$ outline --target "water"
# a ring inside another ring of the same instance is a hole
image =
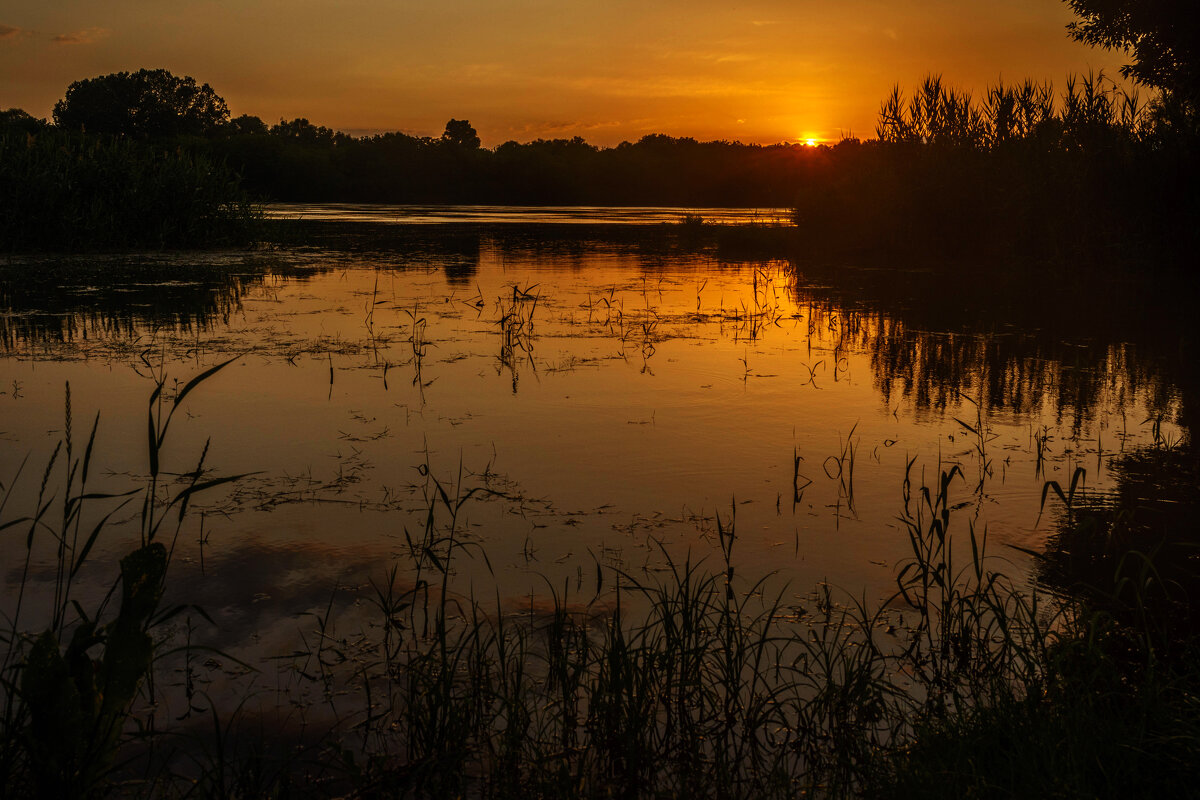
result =
[[[785,208],[703,208],[689,209],[656,207],[542,206],[495,206],[368,204],[301,204],[277,203],[266,207],[267,217],[274,219],[294,219],[367,223],[412,224],[474,223],[481,224],[602,224],[643,225],[678,223],[690,218],[699,218],[709,224],[751,224],[776,225],[790,222],[793,210]]]
[[[15,259],[0,275],[0,479],[9,495],[4,520],[30,512],[54,444],[63,437],[65,386],[69,383],[76,458],[99,413],[91,487],[116,492],[145,485],[147,403],[157,379],[166,379],[167,396],[209,367],[235,359],[191,394],[172,423],[162,468],[180,476],[194,470],[203,451],[206,476],[249,474],[237,483],[197,497],[176,536],[171,596],[202,605],[220,626],[213,636],[224,649],[251,661],[295,650],[298,632],[331,605],[351,616],[393,564],[406,569],[408,536],[419,536],[438,482],[452,498],[473,490],[458,521],[462,537],[474,547],[455,564],[457,589],[517,609],[539,603],[551,586],[591,598],[597,562],[638,576],[663,570],[668,558],[716,558],[716,520],[736,525],[735,559],[743,575],[775,574],[787,597],[803,598],[821,581],[876,598],[887,596],[909,544],[899,522],[906,477],[915,489],[956,465],[956,526],[988,532],[989,548],[1020,575],[1054,530],[1056,515],[1040,506],[1047,479],[1066,485],[1081,466],[1091,493],[1112,491],[1114,457],[1179,435],[1180,391],[1152,347],[1112,337],[1065,338],[1028,325],[973,316],[965,324],[940,305],[927,314],[902,297],[885,303],[868,291],[872,270],[844,270],[840,288],[787,261],[726,261],[711,252],[668,247],[651,231],[644,241],[510,236],[497,226],[469,233],[431,225],[398,247],[295,247],[245,253]],[[83,595],[98,598],[113,579],[113,562],[136,542],[136,502],[118,512],[80,579]],[[39,533],[25,613],[36,615],[49,599],[51,547]],[[10,614],[24,556],[26,526],[17,526],[0,541]],[[85,529],[114,505],[97,503]],[[310,213],[347,215],[345,207],[322,207]]]

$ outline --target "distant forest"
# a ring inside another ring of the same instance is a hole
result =
[[[507,142],[493,149],[482,148],[475,129],[465,120],[449,120],[441,137],[418,137],[396,132],[356,138],[300,118],[269,125],[254,115],[230,118],[225,103],[209,86],[159,70],[143,70],[75,82],[55,110],[54,126],[15,109],[4,112],[0,124],[34,133],[53,129],[130,137],[171,147],[185,147],[224,163],[241,176],[243,188],[259,199],[285,201],[360,201],[406,203],[640,204],[698,206],[789,206],[795,201],[796,189],[821,158],[814,148],[787,144],[763,146],[652,135],[611,148],[597,148],[581,138]]]
[[[301,119],[280,122],[269,129],[255,118],[233,120],[238,133],[209,141],[210,150],[240,172],[249,191],[281,200],[332,200],[389,202],[727,206],[790,206],[796,198],[796,189],[817,160],[811,149],[793,145],[756,146],[653,135],[612,148],[597,148],[581,138],[507,142],[493,149],[482,148],[475,131],[466,120],[450,120],[441,138],[415,137],[396,132],[357,139]]]
[[[270,124],[255,116],[231,117],[225,102],[209,85],[162,70],[141,70],[76,81],[55,108],[53,125],[15,109],[0,113],[0,128],[19,128],[31,134],[53,131],[128,138],[168,149],[184,148],[227,165],[240,176],[243,188],[258,199],[285,201],[359,201],[413,203],[502,203],[712,206],[796,206],[810,187],[830,188],[830,171],[849,177],[869,161],[873,180],[889,178],[873,150],[889,150],[885,160],[903,163],[914,159],[913,147],[940,153],[993,151],[1005,161],[1080,151],[1105,161],[1122,160],[1139,151],[1177,150],[1168,109],[1128,95],[1102,76],[1070,80],[1062,90],[1033,82],[992,88],[978,99],[931,78],[906,97],[899,89],[882,103],[875,140],[847,139],[833,145],[758,145],[653,135],[604,149],[579,138],[510,142],[484,149],[471,122],[451,118],[440,137],[416,137],[397,132],[356,138],[301,118]]]
[[[441,137],[416,137],[397,132],[356,138],[300,118],[269,125],[255,116],[231,117],[225,102],[209,85],[162,70],[140,70],[75,81],[55,107],[52,123],[15,108],[0,112],[0,209],[10,212],[0,228],[10,244],[49,246],[193,241],[217,230],[225,242],[248,235],[246,203],[275,201],[572,205],[658,205],[688,207],[789,207],[809,245],[893,250],[919,248],[950,253],[999,248],[1023,252],[1105,251],[1126,244],[1146,254],[1162,246],[1194,248],[1200,201],[1196,93],[1162,87],[1143,98],[1101,75],[1070,78],[1060,87],[1033,81],[994,86],[975,97],[932,76],[910,91],[898,87],[881,103],[875,138],[818,145],[757,145],[655,135],[603,149],[580,138],[510,142],[486,149],[468,120],[450,119]],[[203,225],[195,224],[197,206],[184,207],[176,200],[183,195],[208,197]],[[159,207],[177,209],[150,235],[139,231]],[[50,211],[64,204],[76,210],[67,215]]]

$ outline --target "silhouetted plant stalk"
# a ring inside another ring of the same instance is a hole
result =
[[[748,581],[737,571],[735,517],[717,519],[718,569],[690,555],[680,560],[660,545],[664,569],[642,575],[597,564],[594,591],[546,584],[547,610],[510,611],[455,588],[455,561],[469,551],[478,558],[483,549],[465,537],[460,515],[472,492],[429,476],[429,502],[424,531],[405,534],[412,563],[392,570],[374,592],[383,632],[376,661],[358,668],[373,704],[354,721],[364,746],[344,753],[369,786],[392,786],[406,796],[465,794],[473,796],[604,796],[625,791],[669,795],[784,798],[805,790],[838,797],[864,789],[881,757],[903,747],[926,721],[963,715],[1040,689],[1053,641],[1071,633],[1076,615],[1065,605],[1045,606],[1034,592],[994,571],[984,554],[986,537],[972,528],[952,535],[952,487],[962,474],[954,466],[931,487],[914,485],[910,465],[901,520],[908,533],[912,554],[898,572],[896,594],[879,603],[847,598],[825,585],[798,606],[769,577]]]
[[[988,88],[982,102],[975,100],[970,93],[944,85],[941,76],[930,76],[907,98],[897,85],[881,105],[876,133],[883,142],[988,149],[1025,141],[1051,147],[1099,146],[1105,138],[1122,137],[1135,142],[1148,132],[1152,121],[1150,107],[1142,101],[1138,93],[1121,88],[1102,73],[1068,77],[1064,92],[1056,96],[1052,84],[1027,80],[1017,86],[1000,83]]]
[[[167,402],[164,398],[165,377],[158,379],[148,406],[149,475],[145,487],[117,493],[94,491],[88,485],[100,415],[94,419],[82,456],[76,450],[71,392],[66,386],[64,433],[46,465],[32,513],[11,519],[0,518],[0,530],[26,529],[25,552],[15,606],[0,635],[6,647],[0,666],[0,766],[5,795],[75,798],[105,794],[118,752],[131,736],[130,725],[139,696],[147,702],[147,717],[136,721],[141,729],[154,731],[154,663],[160,656],[154,637],[160,626],[186,609],[183,605],[160,607],[169,561],[193,496],[244,476],[209,477],[205,473],[203,452],[194,470],[182,474],[182,487],[160,492],[161,457],[172,416],[190,392],[230,362],[224,362],[194,377]],[[115,526],[112,518],[141,492],[140,547],[120,560],[120,578],[94,608],[86,609],[75,591],[75,581],[101,537]],[[24,602],[32,561],[49,546],[53,555],[53,586],[51,608],[38,610],[30,620]],[[0,501],[1,516],[25,462]],[[108,606],[119,585],[121,600],[115,615]],[[59,498],[63,514],[55,521],[49,511]]]
[[[639,573],[595,563],[595,586],[584,590],[581,580],[545,587],[546,609],[510,610],[499,599],[480,601],[458,576],[463,557],[491,564],[463,517],[481,487],[467,488],[462,468],[453,482],[439,480],[424,464],[426,514],[419,529],[405,529],[406,556],[372,586],[379,635],[349,660],[326,652],[334,638],[333,602],[319,615],[302,677],[319,685],[328,699],[358,687],[363,710],[341,718],[340,734],[328,740],[320,774],[338,773],[357,793],[405,796],[541,797],[633,795],[723,797],[849,796],[873,790],[929,726],[949,726],[1022,703],[1034,708],[1056,690],[1063,648],[1089,651],[1098,619],[1065,599],[1046,604],[1033,589],[1004,577],[985,556],[986,533],[955,529],[954,487],[963,477],[956,465],[927,486],[914,475],[915,459],[907,465],[900,521],[910,543],[909,557],[898,567],[896,592],[877,602],[845,596],[826,585],[801,598],[769,577],[747,578],[738,567],[736,509],[716,520],[717,565],[658,546],[664,568]],[[36,639],[23,636],[20,612],[5,629],[3,766],[6,783],[79,796],[103,789],[138,691],[154,673],[155,658],[148,632],[182,610],[158,608],[168,553],[161,539],[176,536],[191,495],[233,479],[203,477],[203,459],[178,490],[159,498],[157,460],[176,408],[219,365],[189,382],[168,401],[161,380],[151,398],[148,427],[150,464],[143,524],[145,546],[122,564],[124,600],[114,620],[102,625],[104,606],[89,614],[71,600],[70,579],[96,539],[76,524],[81,503],[128,501],[126,495],[102,495],[85,490],[91,447],[76,457],[69,402],[65,439],[50,460],[33,515],[0,522],[0,527],[52,532],[61,567],[50,629]],[[238,783],[260,773],[224,750],[240,709],[212,710],[216,739],[200,787],[252,785],[280,792],[284,783]],[[63,524],[49,524],[54,475],[64,464],[67,505]],[[1136,598],[1148,577],[1127,564],[1116,575]],[[1074,479],[1069,491],[1047,484],[1071,512],[1079,492]],[[89,706],[88,693],[104,685],[104,702]],[[842,456],[844,473],[853,455],[853,430]],[[94,529],[105,530],[111,510]]]
[[[505,297],[498,298],[497,303],[500,314],[498,322],[501,336],[499,359],[500,368],[508,370],[511,377],[513,394],[517,393],[519,373],[519,360],[523,357],[535,371],[536,367],[533,358],[534,332],[533,319],[540,296],[534,293],[536,285],[528,286],[522,289],[513,284],[511,298]]]

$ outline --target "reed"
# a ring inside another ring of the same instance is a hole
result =
[[[507,370],[510,374],[514,395],[518,389],[520,361],[527,362],[536,372],[536,365],[533,358],[534,338],[533,318],[541,296],[534,292],[537,284],[522,288],[513,284],[511,297],[503,296],[497,299],[497,307],[500,315],[497,322],[501,336],[501,344],[498,359],[500,370]]]
[[[731,798],[913,796],[925,790],[1029,795],[1070,780],[1062,794],[1087,796],[1100,786],[1086,771],[1097,757],[1112,767],[1102,778],[1124,788],[1145,769],[1158,770],[1145,784],[1166,791],[1185,788],[1183,766],[1200,750],[1193,672],[1165,670],[1157,630],[1146,613],[1121,622],[1067,595],[1053,596],[1005,575],[987,552],[987,532],[959,524],[955,488],[966,481],[956,465],[925,486],[909,461],[898,520],[910,546],[888,598],[853,597],[826,585],[801,595],[771,576],[747,576],[740,566],[736,505],[715,520],[715,551],[705,556],[657,547],[663,569],[639,572],[595,563],[595,585],[584,589],[582,577],[543,590],[544,604],[515,609],[496,598],[481,599],[460,576],[465,558],[490,568],[486,551],[469,532],[464,512],[484,488],[467,488],[464,470],[445,481],[423,464],[425,511],[422,525],[404,531],[404,555],[373,584],[374,634],[351,655],[329,650],[336,624],[331,608],[312,616],[307,656],[296,674],[340,710],[338,724],[301,763],[262,755],[279,748],[236,744],[241,707],[212,708],[212,746],[189,757],[201,775],[162,769],[114,787],[113,754],[131,740],[131,721],[159,663],[143,636],[180,610],[157,607],[170,551],[193,495],[235,479],[207,477],[201,461],[172,492],[164,493],[158,459],[176,409],[220,364],[166,398],[161,380],[148,405],[148,482],[143,491],[142,546],[123,566],[126,598],[116,616],[71,603],[71,576],[109,522],[80,527],[81,504],[127,502],[134,494],[101,496],[85,489],[93,447],[77,455],[69,407],[64,441],[50,460],[33,513],[0,523],[4,530],[52,531],[61,571],[46,634],[29,637],[18,613],[5,628],[5,715],[0,760],[9,794],[188,796],[199,788],[217,795],[544,797],[681,796]],[[143,655],[107,702],[103,724],[71,728],[55,714],[87,714],[71,659],[86,656],[90,673],[103,674],[127,635]],[[1047,483],[1046,502],[1060,500],[1069,525],[1083,500],[1077,477],[1068,489]],[[1154,589],[1129,560],[1115,576],[1127,601]],[[852,429],[836,462],[850,494],[855,443]],[[995,753],[1018,753],[1030,762],[1014,772]],[[170,728],[143,724],[142,742],[170,735]],[[56,498],[65,498],[62,520],[49,521]],[[72,747],[37,745],[52,735]]]
[[[660,549],[666,569],[641,575],[597,565],[595,592],[572,597],[569,585],[546,587],[549,610],[511,611],[454,590],[452,560],[465,554],[457,522],[465,497],[432,480],[430,511],[422,537],[409,536],[417,575],[404,590],[392,572],[378,603],[388,617],[384,671],[374,676],[376,704],[357,723],[371,729],[371,787],[392,786],[401,796],[558,797],[661,796],[790,797],[805,793],[834,797],[907,791],[920,770],[932,768],[924,743],[951,731],[970,732],[1021,707],[1041,711],[1057,702],[1065,680],[1077,691],[1089,680],[1064,661],[1068,651],[1103,660],[1103,647],[1087,638],[1104,623],[1066,598],[1046,598],[997,571],[986,553],[986,535],[971,527],[954,534],[953,486],[964,478],[954,466],[929,487],[914,484],[910,466],[901,518],[912,553],[898,571],[896,595],[876,604],[821,587],[798,606],[769,578],[746,580],[736,567],[736,518],[717,518],[717,563]]]
[[[135,248],[213,247],[245,244],[258,239],[262,214],[241,190],[236,174],[205,156],[178,149],[168,151],[122,138],[91,137],[47,131],[36,134],[0,133],[0,247],[7,251],[28,250],[60,251]]]
[[[1151,132],[1151,106],[1143,102],[1137,92],[1120,87],[1101,72],[1082,75],[1068,75],[1063,93],[1057,96],[1051,83],[1038,83],[1028,79],[1018,85],[1005,85],[1002,81],[988,88],[982,101],[975,100],[969,93],[945,85],[940,75],[930,75],[907,98],[897,85],[881,105],[876,133],[881,141],[896,144],[916,144],[955,148],[991,149],[1025,143],[1067,149],[1074,147],[1099,147],[1114,140],[1138,141]]]
[[[6,646],[0,666],[0,767],[6,795],[76,798],[106,794],[120,749],[127,744],[137,703],[144,690],[152,698],[158,630],[187,606],[161,607],[168,566],[193,496],[245,476],[211,477],[204,467],[207,442],[194,469],[180,473],[173,487],[162,486],[162,455],[172,418],[190,392],[229,363],[225,362],[201,373],[182,386],[169,401],[165,398],[166,375],[159,377],[149,402],[147,418],[149,464],[145,487],[118,493],[99,491],[89,487],[99,415],[93,421],[82,455],[76,449],[70,386],[65,391],[64,433],[43,470],[34,508],[26,515],[0,520],[0,530],[25,530],[25,554],[13,612],[5,618],[0,638]],[[140,545],[120,561],[120,577],[99,602],[86,610],[75,583],[101,537],[115,529],[114,517],[140,493],[142,499],[139,526]],[[31,564],[49,554],[54,574],[49,608],[32,609],[25,603]],[[154,730],[155,716],[152,699],[136,725]],[[115,613],[110,605],[119,587],[120,601]],[[6,485],[10,492],[20,473]],[[8,505],[5,493],[0,512]]]

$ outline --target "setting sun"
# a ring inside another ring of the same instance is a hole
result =
[[[1200,56],[1191,0],[552,2],[545,0],[177,0],[168,3],[0,1],[0,800],[100,796],[121,800],[230,793],[322,800],[332,796],[793,798],[1194,796],[1200,752],[1200,324]]]
[[[297,13],[280,15],[277,4],[256,0],[226,4],[184,3],[151,14],[139,4],[70,4],[70,11],[39,0],[8,0],[0,13],[0,88],[4,104],[47,118],[71,81],[112,72],[160,67],[207,82],[227,101],[233,116],[254,115],[269,123],[300,117],[355,136],[395,131],[438,137],[447,118],[468,118],[487,148],[508,141],[582,137],[594,145],[612,146],[653,133],[767,144],[790,138],[792,119],[801,118],[817,146],[841,131],[873,131],[878,102],[895,84],[910,85],[932,70],[977,94],[999,75],[1052,78],[1093,67],[1114,75],[1119,63],[1063,35],[1072,14],[1063,2],[1023,0],[996,5],[980,15],[947,12],[943,3],[877,5],[872,3],[819,4],[761,0],[749,5],[707,5],[703,13],[677,0],[627,9],[607,4],[563,4],[551,15],[537,3],[492,4],[479,0],[414,5],[372,0],[346,4],[318,0]]]

